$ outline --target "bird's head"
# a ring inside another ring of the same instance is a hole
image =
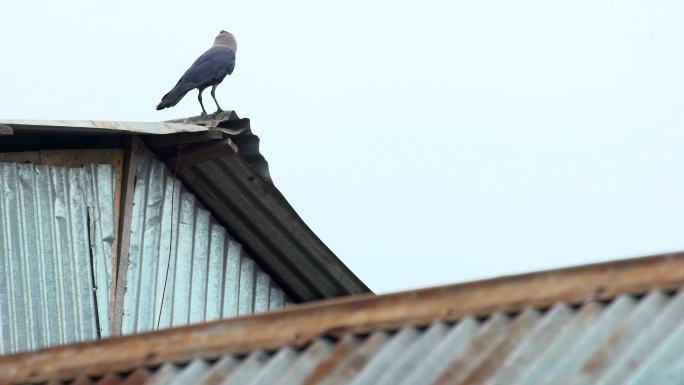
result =
[[[236,52],[237,44],[234,35],[229,32],[222,30],[215,39],[214,46],[226,47]]]

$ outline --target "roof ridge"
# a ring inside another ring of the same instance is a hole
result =
[[[275,349],[286,345],[301,346],[323,335],[338,336],[346,332],[365,333],[372,331],[393,329],[409,325],[422,326],[435,321],[454,321],[467,315],[486,316],[496,312],[517,312],[527,307],[545,308],[559,302],[575,304],[601,300],[609,300],[621,294],[641,294],[651,290],[676,290],[684,284],[684,252],[681,252],[503,277],[377,296],[366,294],[304,304],[277,311],[250,316],[103,340],[63,346],[0,357],[0,382],[37,381],[59,378],[73,378],[77,374],[98,374],[165,362],[188,360],[199,357],[211,357],[226,353],[242,353],[258,349]]]

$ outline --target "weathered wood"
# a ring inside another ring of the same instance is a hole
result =
[[[222,140],[202,145],[198,145],[185,149],[178,155],[166,158],[163,159],[171,170],[179,170],[187,166],[204,162],[236,154],[238,149],[237,148],[230,139],[224,139]]]
[[[41,165],[48,165],[70,167],[80,167],[86,164],[111,164],[118,149],[72,149],[70,150],[45,150],[21,152],[4,152],[0,153],[0,161],[5,162],[30,163]]]
[[[40,164],[40,151],[28,151],[26,152],[4,152],[0,153],[0,162],[30,163],[36,164]]]
[[[104,149],[100,150],[84,149],[79,149],[75,150],[43,150],[39,151],[40,155],[40,164],[47,165],[51,165],[71,167],[79,167],[88,164],[111,164],[114,158],[114,153],[119,150],[113,149]]]
[[[117,267],[116,274],[113,278],[115,285],[113,301],[114,317],[112,335],[120,335],[123,316],[123,301],[126,283],[126,277],[128,266],[128,255],[130,243],[134,191],[138,149],[142,144],[137,137],[131,136],[125,148],[124,163],[122,181],[122,188],[120,196],[119,212],[118,233]]]
[[[116,335],[115,322],[115,303],[117,282],[117,278],[119,255],[119,243],[120,235],[119,231],[121,214],[121,199],[123,187],[124,163],[124,158],[125,154],[124,150],[119,150],[114,153],[113,164],[116,172],[115,177],[115,188],[113,200],[114,220],[114,226],[115,230],[114,239],[112,246],[112,252],[111,261],[112,271],[111,273],[112,281],[110,285],[109,304],[109,315],[110,335]]]
[[[194,133],[183,133],[164,135],[146,135],[141,138],[149,148],[156,148],[181,145],[186,144],[208,142],[223,139],[224,134],[221,130],[211,129],[207,131]]]
[[[652,290],[674,290],[684,286],[684,253],[678,253],[491,279],[380,296],[366,294],[295,306],[278,311],[130,336],[64,346],[0,357],[0,382],[38,382],[56,379],[69,379],[82,374],[97,375],[167,362],[182,362],[198,357],[213,357],[228,353],[243,353],[259,349],[270,350],[290,345],[300,346],[322,336],[396,329],[407,325],[424,326],[436,321],[455,321],[467,315],[488,316],[495,312],[519,312],[527,307],[546,308],[560,302],[574,304],[608,300],[622,294],[642,294]]]

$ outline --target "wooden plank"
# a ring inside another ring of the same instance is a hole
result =
[[[166,135],[146,135],[141,138],[149,148],[156,148],[181,145],[187,144],[207,142],[223,139],[224,134],[221,130],[211,129],[207,131],[194,133],[181,133]]]
[[[163,159],[166,163],[170,170],[179,170],[187,166],[205,162],[211,160],[233,155],[237,153],[237,148],[230,139],[223,139],[223,140],[201,145],[197,145],[190,148],[184,149],[180,155],[169,157]]]
[[[6,152],[0,153],[0,162],[31,163],[41,165],[47,165],[71,167],[80,167],[86,164],[111,164],[118,149],[79,149],[75,150],[46,150],[23,152]]]
[[[40,164],[71,167],[79,167],[88,164],[110,164],[114,157],[114,153],[118,149],[79,149],[75,150],[40,150]]]
[[[40,164],[40,151],[30,151],[28,152],[4,152],[0,153],[0,162],[30,163],[36,164]]]
[[[577,304],[600,300],[609,300],[620,294],[642,294],[654,289],[675,290],[684,286],[684,253],[678,253],[491,279],[380,296],[366,294],[295,306],[278,311],[130,336],[45,349],[38,351],[0,357],[0,382],[38,382],[56,379],[70,379],[83,374],[98,375],[166,362],[182,362],[198,357],[213,357],[227,353],[243,353],[259,349],[271,350],[289,345],[300,346],[322,336],[396,329],[408,325],[424,326],[436,321],[454,321],[466,315],[486,316],[496,312],[518,312],[527,307],[546,308],[558,302]]]
[[[115,282],[113,301],[113,328],[112,335],[120,335],[123,315],[123,300],[125,291],[127,268],[128,270],[128,254],[130,241],[134,191],[138,149],[141,144],[140,139],[131,135],[125,149],[122,179],[122,189],[120,195],[118,231],[117,232],[119,241],[118,244],[116,266],[117,264],[116,274],[113,278]]]
[[[119,245],[120,233],[119,233],[121,213],[121,199],[123,187],[124,163],[125,150],[116,150],[113,154],[112,163],[115,169],[115,188],[113,200],[115,234],[112,249],[111,263],[112,269],[111,275],[112,281],[110,288],[109,315],[110,335],[116,335],[115,320],[115,303],[117,283],[117,278],[119,255]]]

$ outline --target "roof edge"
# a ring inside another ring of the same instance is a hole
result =
[[[52,132],[56,133],[105,134],[129,133],[163,135],[179,133],[202,132],[209,130],[209,128],[204,126],[190,123],[166,122],[142,122],[120,121],[80,120],[20,120],[0,119],[0,124],[12,128],[16,133],[25,132],[34,132],[45,133]]]
[[[527,307],[546,308],[557,302],[576,304],[599,300],[608,300],[620,294],[640,294],[652,290],[676,290],[684,285],[684,252],[623,260],[510,276],[377,296],[366,294],[294,306],[283,310],[256,315],[97,341],[50,348],[0,357],[0,382],[35,382],[86,374],[95,375],[111,371],[126,370],[141,365],[154,365],[162,362],[188,360],[197,357],[211,357],[226,353],[241,353],[259,349],[269,350],[288,345],[299,346],[323,335],[336,336],[349,331],[361,333],[376,330],[394,329],[406,325],[422,326],[435,321],[454,321],[466,315],[485,316],[497,312],[517,312]]]

